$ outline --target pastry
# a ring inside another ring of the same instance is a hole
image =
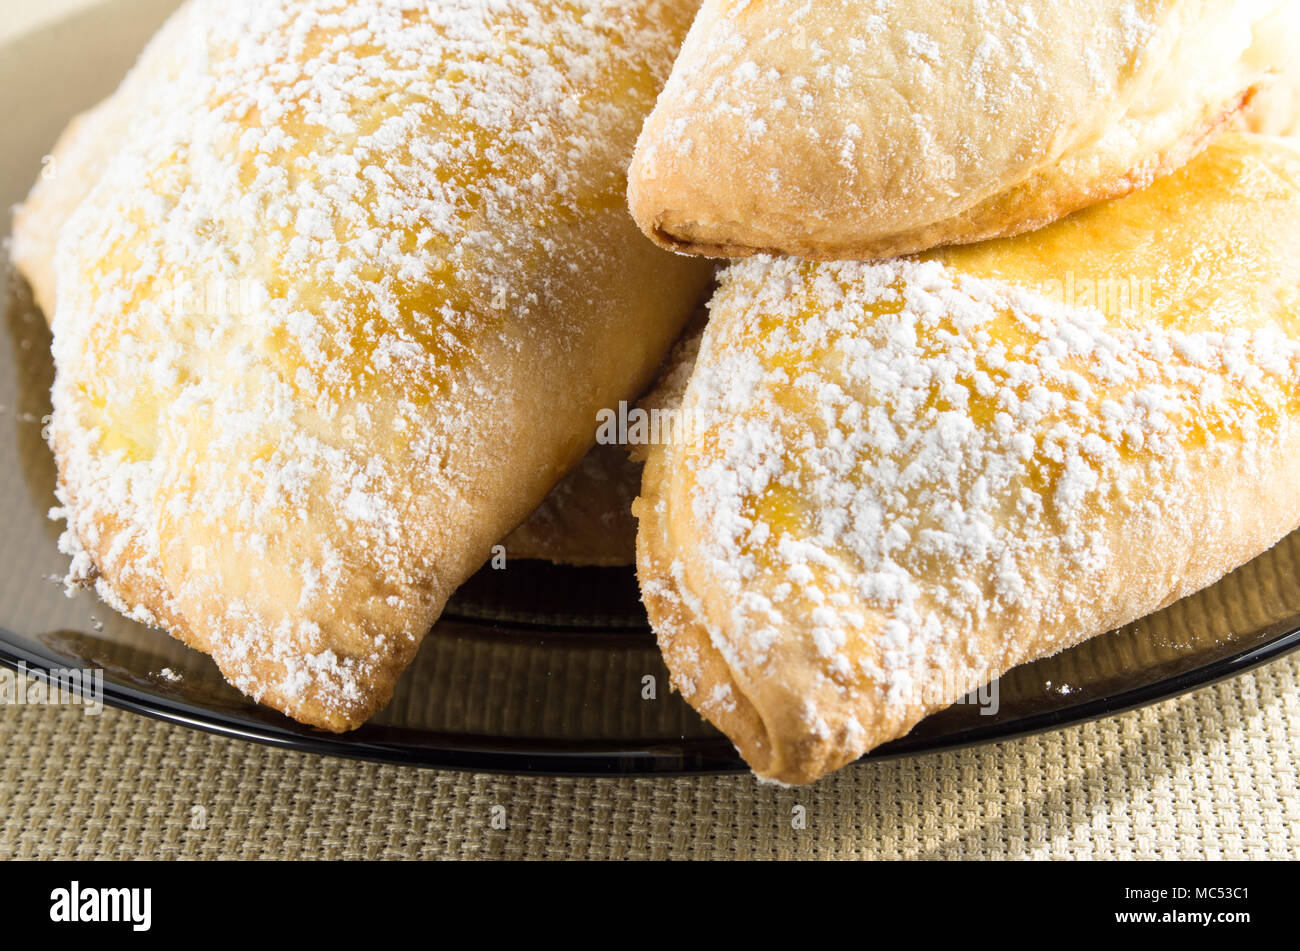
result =
[[[641,467],[631,461],[625,447],[597,445],[557,484],[533,513],[503,543],[510,557],[547,560],[562,564],[611,566],[632,565],[635,560],[635,523],[630,508],[640,486]],[[120,143],[125,119],[130,115],[122,96],[114,96],[72,120],[51,154],[48,176],[18,210],[12,253],[14,263],[32,287],[33,296],[47,317],[54,311],[54,251],[59,228],[90,189],[101,164]]]
[[[677,414],[679,439],[649,447],[638,514],[638,571],[644,599],[675,685],[692,705],[730,737],[757,774],[791,783],[807,783],[847,763],[1009,669],[1141,617],[1199,589],[1267,549],[1300,523],[1294,474],[1300,461],[1300,153],[1289,139],[1227,134],[1189,164],[1134,195],[1091,207],[1034,233],[882,263],[821,262],[758,255],[723,270],[693,369],[678,372],[655,400]]]
[[[640,466],[631,461],[625,448],[596,445],[535,510],[503,543],[510,557],[547,560],[562,564],[611,566],[632,564],[635,559],[635,522],[629,508],[640,486]],[[122,143],[133,111],[132,104],[142,71],[135,71],[124,90],[71,120],[44,166],[41,181],[17,212],[11,258],[32,287],[34,299],[48,317],[54,310],[54,251],[59,229],[93,185],[104,162]],[[170,21],[153,44],[166,50],[168,37],[179,28],[180,16]]]
[[[597,445],[557,484],[533,513],[502,543],[512,558],[549,560],[560,564],[617,566],[634,564],[636,524],[630,509],[640,485],[641,467],[631,461],[625,447]],[[117,96],[74,118],[51,154],[49,184],[43,183],[18,210],[12,254],[15,265],[28,281],[35,300],[47,317],[54,311],[54,251],[59,228],[93,184],[98,166],[117,144],[118,121],[127,110],[120,110]]]
[[[667,248],[730,258],[767,250],[819,259],[876,259],[1033,230],[1090,203],[1127,194],[1188,161],[1300,45],[1300,4],[1293,0],[1124,0],[1024,3],[1019,0],[822,0],[706,0],[637,146],[629,178],[629,205],[642,230]]]
[[[335,731],[354,728],[382,706],[448,596],[589,449],[596,409],[638,394],[691,314],[710,273],[704,264],[665,254],[643,238],[625,213],[625,168],[637,133],[695,9],[688,0],[402,4],[332,0],[222,3],[192,0],[152,43],[125,83],[125,132],[61,227],[53,250],[53,415],[50,432],[73,563],[114,607],[208,652],[235,687],[303,722]]]
[[[569,565],[629,565],[635,562],[635,522],[629,510],[640,486],[641,467],[630,460],[625,447],[597,445],[557,484],[533,513],[503,543],[510,557],[546,560]],[[47,317],[53,314],[55,297],[53,262],[58,230],[92,186],[101,163],[120,144],[123,121],[130,113],[116,95],[73,119],[51,154],[47,176],[18,209],[11,255],[15,265],[28,281],[35,300]]]

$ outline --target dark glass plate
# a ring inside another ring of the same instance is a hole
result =
[[[61,527],[45,516],[53,503],[54,467],[40,433],[52,374],[48,333],[21,280],[9,279],[0,298],[0,640],[0,662],[32,668],[97,667],[104,671],[105,700],[110,704],[209,731],[306,751],[425,766],[558,773],[676,773],[742,770],[732,746],[665,687],[668,679],[641,610],[631,569],[576,569],[516,560],[504,572],[484,570],[463,588],[429,636],[387,710],[361,729],[341,737],[304,727],[249,701],[223,681],[212,661],[161,633],[124,620],[84,590],[66,598],[59,580],[68,567],[55,545]],[[998,711],[986,717],[976,705],[957,705],[926,720],[908,736],[870,754],[876,758],[946,749],[1058,727],[1161,699],[1239,672],[1300,646],[1300,535],[1294,535],[1222,582],[1151,617],[1051,658],[1010,671],[998,684]],[[69,117],[107,93],[174,0],[127,0],[93,9],[0,49],[0,91],[8,132],[0,165],[0,209],[20,199],[41,168],[41,158]],[[655,677],[658,699],[641,699],[646,676]],[[39,100],[27,94],[43,75]]]

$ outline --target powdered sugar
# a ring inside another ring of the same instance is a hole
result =
[[[990,618],[1011,631],[1015,618],[1032,618],[1046,630],[1068,628],[1088,590],[1114,556],[1100,513],[1159,511],[1164,519],[1179,520],[1196,485],[1188,470],[1191,453],[1257,445],[1275,437],[1300,379],[1300,345],[1272,324],[1231,326],[1230,309],[1213,329],[1179,327],[1177,317],[1134,321],[1086,307],[1065,307],[1025,286],[969,276],[936,260],[820,265],[760,256],[724,270],[697,366],[683,400],[704,424],[688,455],[686,555],[671,566],[679,597],[708,628],[714,646],[742,683],[780,675],[775,652],[788,659],[804,643],[830,683],[875,685],[874,712],[897,721],[916,700],[920,686],[947,669],[998,669],[1003,647],[969,655]],[[673,668],[684,690],[699,686],[692,663]],[[823,710],[805,710],[809,734],[818,736]],[[705,586],[716,594],[706,603],[695,593]]]
[[[708,85],[694,67],[675,70],[662,99],[678,104],[684,121],[642,144],[649,167],[661,151],[689,155],[697,146],[694,137],[735,116],[756,138],[771,128],[781,134],[816,135],[827,154],[851,157],[866,145],[868,154],[841,163],[848,180],[881,154],[915,152],[965,166],[976,166],[991,149],[1015,148],[1017,160],[1053,147],[1058,128],[1010,128],[1018,115],[1062,100],[1049,119],[1060,127],[1074,118],[1064,104],[1060,77],[1054,79],[1045,61],[1061,52],[1054,48],[1062,24],[1089,19],[1088,41],[1072,52],[1071,79],[1078,79],[1082,98],[1110,96],[1117,78],[1099,65],[1136,57],[1156,28],[1131,1],[1100,11],[1085,11],[1083,4],[1048,11],[1019,1],[929,5],[913,8],[887,0],[813,5],[801,0],[767,0],[761,17],[782,24],[780,35],[754,35],[754,4],[742,3],[714,11],[687,41],[682,62],[708,65]],[[904,116],[871,115],[876,125],[866,143],[852,121],[838,127],[828,120],[844,102],[856,102],[875,84],[885,84],[913,108]],[[977,124],[969,137],[953,140],[952,113],[941,100],[959,90],[973,98],[973,106],[1005,122],[1006,143],[985,141]],[[920,182],[888,182],[905,199],[919,192]]]
[[[818,259],[874,259],[1026,231],[1099,200],[1129,193],[1194,155],[1210,131],[1258,87],[1295,44],[1294,5],[1282,0],[1237,0],[1208,8],[1191,0],[1025,3],[1020,0],[946,0],[936,3],[853,0],[742,2],[707,0],[692,28],[676,66],[641,136],[631,172],[629,204],[641,228],[667,246],[720,257],[771,250]]]
[[[99,589],[120,611],[169,628],[212,651],[234,684],[256,696],[271,692],[293,713],[298,697],[340,712],[359,709],[373,674],[394,657],[408,657],[461,566],[431,563],[431,533],[409,527],[431,510],[460,511],[467,466],[454,452],[516,398],[478,354],[522,348],[536,313],[579,286],[575,262],[599,259],[606,243],[569,226],[622,206],[625,168],[640,121],[668,67],[689,3],[583,0],[555,5],[515,0],[196,2],[184,6],[145,53],[130,86],[128,134],[62,232],[57,257],[58,308],[52,319],[57,373],[51,431],[76,566],[99,565]],[[561,248],[552,234],[582,235]],[[544,345],[562,353],[563,336]]]

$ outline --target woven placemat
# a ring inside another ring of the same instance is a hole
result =
[[[585,780],[440,773],[290,753],[210,736],[109,709],[93,717],[74,707],[0,707],[0,858],[455,858],[1295,858],[1300,850],[1300,656],[1293,656],[1231,681],[1143,710],[1045,735],[971,750],[850,767],[809,789],[781,789],[744,777]]]

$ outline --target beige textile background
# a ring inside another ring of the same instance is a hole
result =
[[[541,777],[500,777],[416,770],[289,753],[214,737],[111,710],[90,717],[75,707],[0,707],[0,857],[165,858],[1295,858],[1300,849],[1300,656],[1292,656],[1233,680],[1143,710],[1045,735],[969,750],[851,767],[808,789],[781,789],[744,777],[579,780]],[[797,804],[806,811],[806,829],[791,828]],[[504,816],[505,829],[493,828],[493,815]]]
[[[296,754],[214,737],[111,710],[89,717],[76,707],[0,707],[0,858],[402,858],[477,857],[578,858],[1015,858],[1296,857],[1300,852],[1300,657],[1291,657],[1226,683],[1133,713],[1032,738],[971,750],[851,767],[807,790],[781,790],[746,777],[583,780],[439,773]],[[0,42],[97,0],[0,0]],[[791,828],[796,805],[806,810],[806,829]],[[492,816],[505,816],[505,829],[493,828]]]

